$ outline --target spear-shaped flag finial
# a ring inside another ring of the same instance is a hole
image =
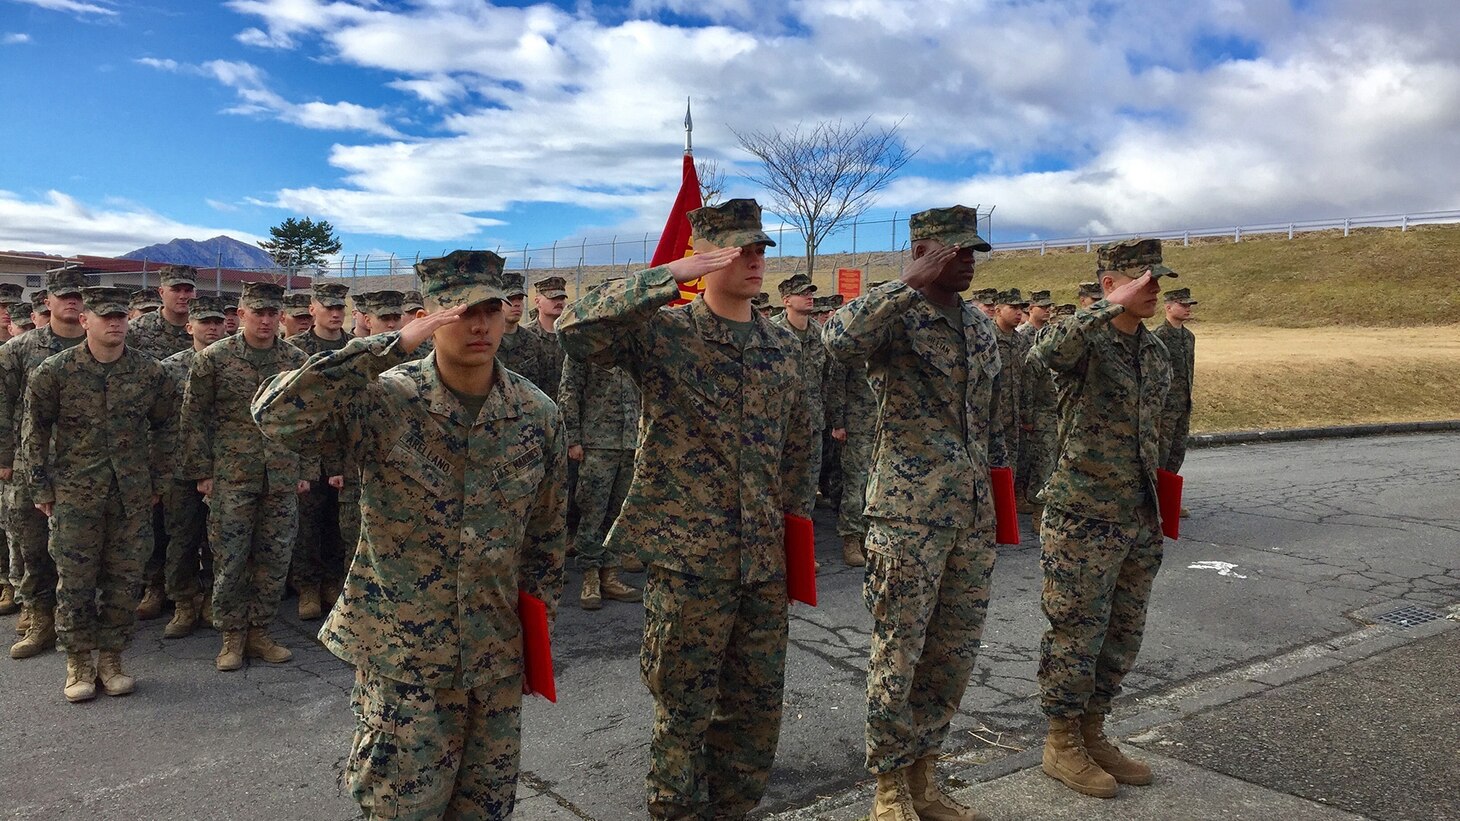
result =
[[[690,105],[690,98],[687,97],[686,112],[684,121],[685,135],[685,154],[692,154],[692,121]]]

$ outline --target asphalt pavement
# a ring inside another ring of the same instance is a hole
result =
[[[1192,451],[1184,471],[1191,516],[1167,551],[1154,591],[1145,646],[1112,718],[1116,730],[1156,764],[1157,785],[1104,803],[1073,795],[1036,770],[1041,728],[1034,678],[1040,632],[1038,541],[1026,518],[1023,545],[1000,550],[983,651],[948,743],[944,769],[996,818],[1245,818],[1283,813],[1292,818],[1447,818],[1445,791],[1456,779],[1455,716],[1433,706],[1455,703],[1452,608],[1460,599],[1460,433],[1233,446]],[[353,673],[311,640],[316,624],[299,624],[289,600],[276,634],[295,650],[295,662],[221,675],[212,669],[219,638],[210,629],[176,642],[161,639],[162,620],[144,623],[127,663],[140,682],[132,696],[69,706],[60,695],[65,662],[59,653],[20,662],[0,658],[0,815],[19,818],[206,819],[349,819],[357,815],[338,778],[353,727],[347,699]],[[642,819],[650,702],[637,673],[642,608],[610,602],[593,614],[576,608],[577,573],[571,573],[555,634],[559,704],[530,699],[524,710],[519,819]],[[819,607],[793,606],[783,725],[775,771],[759,817],[855,819],[866,815],[870,777],[862,770],[865,669],[870,621],[860,597],[861,570],[843,567],[830,516],[818,511]],[[1448,759],[1436,759],[1426,739],[1445,727]],[[1332,746],[1361,716],[1365,726],[1346,749]],[[1314,768],[1325,760],[1344,761],[1348,769]],[[1316,717],[1303,704],[1334,704]]]

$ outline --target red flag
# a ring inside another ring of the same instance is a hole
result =
[[[686,150],[683,159],[683,167],[681,188],[674,203],[665,226],[650,262],[651,267],[661,265],[693,254],[691,238],[691,227],[687,217],[688,213],[702,206],[699,183],[692,154]],[[702,290],[702,284],[700,280],[680,284],[680,299],[672,304],[684,304],[693,300]]]

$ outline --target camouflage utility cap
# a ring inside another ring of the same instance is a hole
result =
[[[373,317],[382,317],[402,314],[404,295],[401,291],[387,289],[360,294],[356,299],[357,308],[362,312]]]
[[[971,294],[969,300],[971,303],[989,306],[997,304],[998,292],[996,288],[983,288],[975,291]]]
[[[1029,299],[1030,306],[1049,308],[1053,307],[1053,303],[1050,290],[1039,290],[1031,292]]]
[[[998,293],[995,304],[1000,305],[1006,305],[1019,307],[1028,305],[1030,303],[1023,296],[1021,291],[1017,288],[1012,288]]]
[[[346,298],[349,294],[349,286],[340,283],[328,282],[317,282],[312,287],[312,298],[322,306],[328,308],[343,308],[346,304]]]
[[[503,273],[502,280],[504,283],[504,288],[509,298],[525,297],[526,293],[525,277],[519,273],[507,271]]]
[[[263,310],[270,309],[281,310],[283,306],[284,287],[278,284],[266,282],[250,282],[243,285],[243,291],[238,304],[242,307],[247,307],[254,310]]]
[[[1189,288],[1180,288],[1167,292],[1164,296],[1165,302],[1176,302],[1187,306],[1199,304],[1198,301],[1192,298]]]
[[[141,289],[130,292],[129,305],[131,308],[141,310],[160,309],[162,305],[161,299],[155,291],[151,289]]]
[[[935,239],[946,245],[986,252],[991,250],[991,245],[978,234],[978,219],[976,210],[960,205],[950,207],[931,209],[913,214],[909,219],[909,230],[910,240]]]
[[[806,274],[796,274],[779,283],[778,289],[780,294],[783,298],[791,295],[816,294],[817,288]]]
[[[770,298],[768,292],[761,292],[751,299],[752,306],[758,309],[769,307],[770,303]]]
[[[215,296],[196,296],[189,303],[188,316],[190,320],[216,319],[221,320],[226,319],[224,298]]]
[[[102,316],[125,315],[129,313],[129,304],[132,294],[128,289],[114,286],[90,286],[81,290],[83,306],[86,311]]]
[[[868,289],[876,288],[883,285],[887,284],[890,280],[876,280],[878,281],[873,281],[868,284]]]
[[[1077,306],[1072,303],[1066,303],[1055,306],[1054,311],[1054,315],[1058,317],[1073,316],[1077,310]]]
[[[548,299],[563,298],[567,296],[566,289],[566,281],[563,277],[557,276],[552,276],[539,280],[534,286],[540,296]]]
[[[472,305],[493,299],[503,301],[509,297],[504,279],[504,259],[491,251],[456,250],[444,257],[425,259],[415,265],[415,270],[422,282],[422,291],[426,307],[432,310],[447,309],[462,305]]]
[[[776,245],[762,229],[762,209],[754,199],[731,199],[720,205],[695,209],[687,215],[692,227],[692,239],[706,241],[720,248],[741,247],[755,244]]]
[[[424,309],[424,300],[422,294],[416,290],[408,290],[403,292],[402,307],[404,312],[413,315],[418,311]]]
[[[1103,292],[1099,282],[1086,282],[1078,284],[1077,296],[1082,297],[1088,297],[1098,299],[1103,297]]]
[[[45,315],[50,315],[50,310],[46,302],[49,292],[45,289],[39,289],[31,294],[30,299],[33,311]]]
[[[7,283],[0,283],[0,302],[7,303],[21,300],[23,292],[23,286],[17,284]]]
[[[0,303],[11,318],[12,322],[19,324],[23,318],[28,320],[31,312],[31,306],[29,302],[22,300],[13,301]]]
[[[46,273],[46,287],[50,294],[59,297],[80,295],[83,288],[88,286],[87,278],[79,268],[52,269]]]
[[[1150,268],[1153,279],[1167,276],[1176,277],[1176,273],[1162,264],[1161,239],[1135,239],[1101,245],[1097,252],[1098,270],[1117,272],[1135,271],[1134,276],[1139,276],[1145,269]]]
[[[159,272],[161,286],[188,285],[196,286],[197,274],[197,269],[189,265],[171,265],[163,267]]]
[[[297,291],[286,293],[283,298],[284,309],[287,315],[294,317],[305,316],[309,315],[309,308],[312,295],[308,292]]]
[[[835,310],[843,305],[844,297],[842,294],[838,293],[824,296],[816,297],[813,304],[815,309],[819,312],[830,312]]]

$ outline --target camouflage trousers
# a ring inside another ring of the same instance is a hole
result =
[[[360,540],[362,523],[361,512],[361,497],[358,472],[353,476],[347,475],[345,487],[338,492],[338,526],[343,553],[339,578],[344,579],[347,575]]]
[[[293,486],[260,492],[215,484],[208,519],[209,542],[214,556],[213,621],[215,628],[221,631],[268,626],[274,619],[282,596],[293,545],[297,514],[297,495]]]
[[[304,587],[343,580],[346,564],[339,539],[339,492],[328,485],[327,478],[322,477],[310,482],[310,492],[299,496],[298,526],[289,576],[290,583],[298,590]]]
[[[645,631],[640,660],[642,677],[655,702],[650,749],[650,770],[646,784],[649,816],[654,819],[741,818],[759,803],[769,776],[779,736],[788,630],[788,600],[784,580],[742,586],[738,580],[702,579],[651,566],[644,591]]]
[[[636,450],[585,448],[583,460],[579,464],[576,498],[580,517],[575,537],[576,561],[581,569],[621,566],[621,556],[607,550],[605,542],[608,531],[623,505],[632,478]]]
[[[1160,465],[1170,472],[1179,473],[1184,462],[1189,432],[1190,410],[1168,407],[1163,412],[1161,418],[1161,438]]]
[[[814,512],[819,488],[819,480],[823,459],[823,429],[819,427],[814,427],[809,441],[810,445],[808,463],[809,474],[811,478],[806,510]]]
[[[893,772],[940,750],[968,684],[979,649],[990,595],[990,579],[996,558],[992,522],[979,529],[943,528],[873,517],[868,519],[867,558],[863,595],[873,619],[867,686],[866,768],[874,774]]]
[[[841,448],[841,467],[842,477],[837,530],[840,536],[864,536],[868,527],[864,514],[866,502],[865,497],[872,452],[873,430],[860,427],[847,427],[847,437]]]
[[[192,601],[207,589],[211,590],[213,580],[212,557],[207,545],[206,532],[208,509],[196,488],[196,482],[185,480],[173,482],[163,501],[168,540],[165,565],[165,589],[167,597],[174,602]]]
[[[46,609],[55,608],[56,602],[57,568],[49,552],[49,526],[47,518],[35,508],[29,491],[15,481],[7,485],[7,511],[9,515],[7,529],[13,551],[18,544],[23,573],[18,591],[22,600],[31,606]]]
[[[165,502],[149,507],[148,514],[151,520],[152,543],[145,557],[143,579],[146,588],[165,589],[166,554],[170,539],[166,526],[166,515]]]
[[[447,818],[497,820],[512,817],[520,755],[521,674],[517,674],[476,688],[434,689],[385,678],[358,667],[351,702],[358,723],[344,775],[348,787],[366,819],[394,819],[408,821]]]
[[[130,511],[123,503],[118,491],[96,498],[69,498],[59,492],[50,522],[49,549],[59,575],[55,616],[58,644],[68,652],[87,652],[98,649],[120,651],[130,645],[133,636],[145,560],[152,546],[151,505]]]
[[[1041,525],[1043,583],[1042,606],[1050,627],[1043,636],[1038,674],[1042,709],[1049,717],[1074,718],[1088,713],[1105,714],[1138,655],[1142,641],[1149,594],[1162,559],[1163,539],[1154,509],[1146,504],[1137,509],[1136,522],[1116,523],[1092,519],[1046,506]]]
[[[1025,431],[1016,472],[1016,497],[1035,505],[1042,504],[1035,498],[1047,481],[1056,461],[1058,442],[1057,430],[1035,430]]]

